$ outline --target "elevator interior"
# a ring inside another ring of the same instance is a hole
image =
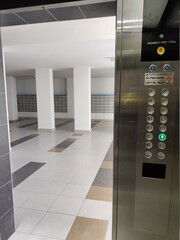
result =
[[[179,240],[179,194],[178,190],[179,162],[179,155],[178,151],[179,145],[179,102],[178,98],[179,92],[179,17],[178,13],[179,5],[178,1],[165,0],[157,1],[143,0],[130,1],[119,0],[117,10],[116,56],[116,85],[115,89],[116,95],[115,102],[114,161],[114,176],[113,229],[113,240]]]

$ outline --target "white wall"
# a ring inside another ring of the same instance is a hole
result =
[[[32,95],[36,94],[36,88],[35,79],[33,78],[16,78],[17,88],[17,94],[34,94]]]
[[[91,83],[91,93],[94,94],[114,94],[114,78],[92,78]],[[17,94],[36,94],[36,88],[35,79],[31,78],[16,78],[17,86]],[[54,79],[54,93],[57,94],[67,94],[67,84],[65,79]]]
[[[92,78],[91,87],[91,94],[114,94],[114,78]]]
[[[92,78],[91,83],[91,94],[114,94],[114,78]],[[20,94],[36,94],[36,90],[35,81],[34,79],[18,79],[17,77],[17,93]],[[57,94],[67,94],[67,81],[64,79],[54,79],[54,93]],[[113,114],[109,113],[91,113],[92,119],[111,119],[113,118]],[[55,113],[56,117],[63,118],[73,117],[74,113],[70,111],[71,112],[65,113]],[[22,117],[31,116],[30,113],[19,113],[19,117]],[[35,113],[32,113],[32,117],[36,115]],[[69,79],[69,81],[72,80],[73,79]]]
[[[17,94],[31,94],[35,95],[36,93],[36,86],[35,79],[33,78],[16,78],[17,86]],[[59,94],[63,95],[67,93],[66,79],[54,79],[54,94]]]
[[[66,79],[54,79],[54,94],[66,95],[67,93],[67,86]]]

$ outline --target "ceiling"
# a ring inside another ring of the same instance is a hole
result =
[[[1,13],[1,27],[6,26],[22,25],[38,23],[51,22],[71,20],[81,19],[96,18],[102,17],[115,16],[116,14],[116,2],[113,0],[105,0],[102,2],[100,2],[88,4],[86,2],[82,2],[82,1],[69,4],[68,6],[64,6],[63,4],[60,4],[55,7],[52,5],[42,6],[31,8],[20,9],[16,9],[6,13],[7,12]]]
[[[4,50],[6,69],[7,75],[18,76],[34,75],[34,69],[39,68],[52,68],[54,71],[54,76],[59,78],[72,77],[72,69],[76,66],[88,66],[92,68],[92,75],[95,77],[113,77],[114,73],[114,61],[113,61],[115,53],[115,17],[101,17],[99,18],[93,18],[42,23],[13,26],[5,27],[1,28],[3,50]]]

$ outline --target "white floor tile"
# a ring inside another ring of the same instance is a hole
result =
[[[53,196],[45,194],[37,193],[33,194],[22,206],[22,208],[26,208],[31,209],[42,211],[47,211],[50,207],[55,201],[57,198],[57,197],[53,195]]]
[[[112,220],[109,220],[108,226],[106,234],[105,240],[112,240]]]
[[[54,195],[55,196],[59,196],[62,192],[66,186],[66,184],[64,183],[52,181],[46,181],[37,192],[48,194]]]
[[[109,220],[109,219],[111,212],[112,204],[110,202],[98,201],[94,200],[90,200],[86,199],[83,204],[78,215],[84,217],[99,219],[104,220]]]
[[[20,184],[14,189],[24,191],[34,192],[40,189],[44,182],[43,180],[34,180],[28,179],[26,180]]]
[[[49,181],[55,181],[65,183],[69,183],[72,178],[73,178],[74,174],[70,172],[66,171],[62,172],[58,172],[52,175],[49,179]]]
[[[72,214],[93,218],[108,220],[111,206],[106,202],[90,200],[86,200],[82,202],[86,195],[93,181],[107,151],[112,141],[112,121],[103,121],[93,128],[92,133],[85,133],[73,144],[61,153],[56,153],[48,152],[49,150],[67,138],[72,137],[73,124],[60,128],[55,131],[37,131],[34,127],[26,129],[16,127],[22,122],[16,124],[11,130],[12,139],[18,139],[29,134],[36,133],[41,134],[32,140],[14,147],[11,156],[12,167],[13,172],[31,161],[45,162],[45,165],[23,182],[16,187],[14,191],[14,198],[15,206],[20,207],[15,210],[15,214],[18,240],[23,240],[19,234],[28,233],[23,236],[30,234],[27,240],[65,240],[75,218]],[[108,230],[106,240],[110,240],[110,230]],[[48,212],[46,214],[47,209],[53,211],[60,213]],[[30,208],[45,210],[43,211],[33,210]],[[23,206],[28,208],[20,208]]]
[[[74,176],[70,182],[72,184],[77,184],[82,185],[91,186],[94,180],[95,176],[95,174],[91,175],[84,175],[76,174],[76,176]]]
[[[13,192],[13,196],[14,206],[17,207],[21,207],[24,202],[28,200],[32,194],[32,192],[21,191],[16,189],[14,189]]]
[[[27,240],[29,235],[29,234],[22,233],[16,232],[7,240]]]
[[[78,198],[85,198],[88,192],[90,187],[88,186],[82,185],[72,184],[68,184],[64,190],[61,195],[64,196]]]
[[[15,211],[15,220],[16,230],[20,232],[27,233],[31,233],[36,226],[44,215],[45,213],[46,212],[32,210],[19,208],[16,208]]]
[[[33,232],[33,234],[46,237],[55,238],[65,240],[72,226],[75,219],[75,217],[71,216],[64,215],[51,213],[47,213],[46,215],[41,221],[38,225]]]
[[[84,199],[68,197],[59,197],[49,210],[49,212],[61,213],[65,214],[72,215],[76,216],[78,213],[83,203]]]
[[[55,238],[51,238],[43,237],[35,235],[30,235],[28,239],[26,240],[57,240]],[[58,240],[59,240],[59,239],[58,238]]]

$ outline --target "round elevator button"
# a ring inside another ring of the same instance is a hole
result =
[[[148,149],[151,149],[153,146],[152,142],[148,141],[145,143],[145,147]]]
[[[150,65],[149,69],[152,73],[153,72],[157,70],[157,66],[153,64],[151,65]]]
[[[168,104],[168,99],[167,98],[163,98],[161,99],[161,103],[163,106],[167,106]]]
[[[162,96],[168,96],[169,94],[169,90],[167,88],[163,88],[161,91]]]
[[[160,119],[161,124],[162,123],[166,123],[167,121],[167,117],[165,116],[161,116]]]
[[[153,134],[151,133],[147,133],[146,136],[147,141],[148,140],[152,140],[153,138]]]
[[[151,97],[149,98],[148,99],[148,105],[153,106],[155,103],[155,99]]]
[[[146,127],[146,130],[149,132],[153,131],[153,125],[152,124],[148,124]]]
[[[159,141],[164,142],[165,141],[167,137],[166,138],[166,134],[162,133],[161,132],[158,136]]]
[[[149,159],[152,157],[152,153],[150,151],[146,151],[145,153],[145,157]]]
[[[154,121],[154,117],[152,115],[148,115],[150,116],[147,116],[147,122],[149,123],[153,123]]]
[[[163,160],[165,158],[165,154],[163,152],[159,152],[157,156],[159,158],[157,159]]]
[[[169,64],[165,64],[163,67],[163,70],[166,72],[170,70],[171,66]]]
[[[153,114],[154,112],[154,108],[152,107],[148,107],[147,110],[148,114]]]
[[[158,144],[158,148],[161,149],[165,149],[165,145],[166,146],[164,142],[159,142]]]
[[[167,128],[165,125],[161,125],[160,124],[159,129],[161,132],[166,132]]]
[[[168,109],[165,107],[161,107],[160,111],[162,115],[166,115],[168,113]]]
[[[148,95],[152,97],[153,96],[155,95],[155,89],[151,88],[149,88],[148,91]]]

